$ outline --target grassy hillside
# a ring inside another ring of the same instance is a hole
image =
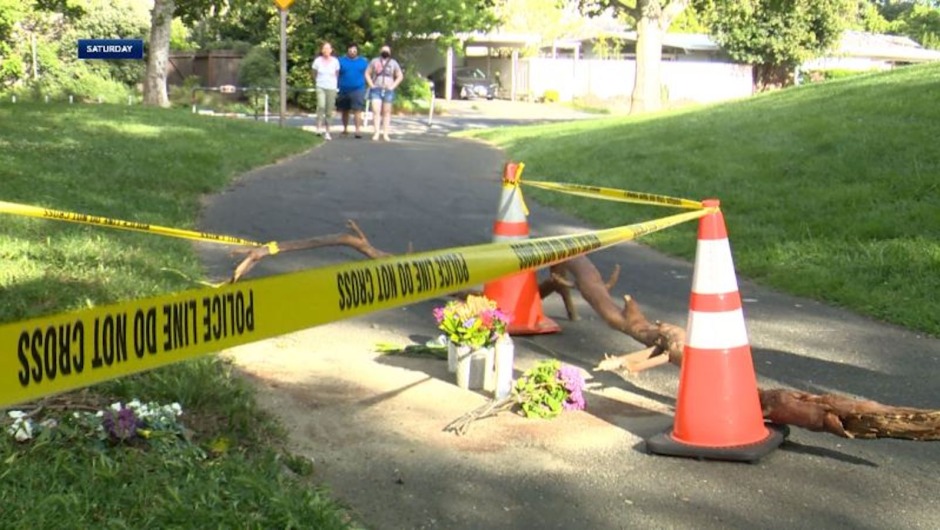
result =
[[[883,319],[940,336],[940,148],[940,65],[899,69],[895,71],[794,88],[737,102],[655,115],[526,128],[493,130],[473,134],[503,146],[513,159],[524,161],[528,178],[585,183],[694,198],[720,197],[739,273],[777,288],[838,304]],[[670,214],[658,209],[592,201],[534,190],[529,193],[545,204],[560,206],[604,227]],[[644,241],[669,253],[689,258],[694,255],[694,225],[644,237]]]
[[[309,482],[310,462],[283,453],[278,447],[284,433],[257,408],[252,390],[223,361],[205,358],[94,386],[90,392],[75,392],[38,408],[24,404],[23,409],[34,411],[32,440],[13,440],[25,432],[6,412],[0,418],[0,457],[4,460],[0,515],[4,528],[348,528],[348,517]],[[101,105],[14,105],[0,103],[0,200],[193,229],[203,194],[223,188],[236,174],[316,145],[317,138],[299,131],[225,119],[197,117],[186,112]],[[188,241],[0,214],[0,322],[190,287],[184,276],[199,278],[202,270]],[[131,435],[107,423],[110,403],[137,400],[167,405],[178,401],[183,415]],[[17,375],[6,373],[8,385]]]

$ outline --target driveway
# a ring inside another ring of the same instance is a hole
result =
[[[679,371],[667,366],[626,381],[609,374],[595,374],[586,409],[551,421],[526,420],[508,413],[479,423],[463,438],[441,431],[448,422],[486,401],[482,395],[455,387],[443,361],[375,354],[376,342],[418,343],[437,335],[430,310],[445,301],[437,300],[330,324],[225,352],[257,386],[262,404],[285,422],[293,450],[312,459],[316,474],[365,526],[378,529],[581,528],[757,528],[936,529],[940,520],[940,444],[893,441],[853,441],[795,429],[784,446],[756,464],[733,464],[647,455],[643,439],[670,426]],[[500,191],[499,179],[505,154],[480,142],[447,138],[444,133],[490,121],[517,122],[470,108],[435,122],[430,129],[419,118],[395,119],[396,137],[390,143],[338,138],[309,152],[250,173],[207,202],[200,228],[262,240],[299,238],[343,231],[346,219],[355,219],[377,247],[394,253],[488,242]],[[842,392],[897,405],[940,408],[940,341],[808,300],[786,296],[742,280],[741,287],[756,368],[763,386],[787,386],[815,392]],[[690,265],[631,242],[591,255],[604,274],[618,264],[625,268],[612,295],[633,294],[651,318],[685,323],[692,270]],[[549,355],[588,370],[605,354],[635,350],[638,344],[605,326],[581,301],[582,321],[566,322],[560,299],[545,300],[546,313],[564,327],[560,334],[516,340],[518,371]],[[347,248],[282,254],[259,265],[252,277],[362,258]],[[591,227],[566,215],[530,202],[533,236],[574,233]],[[220,248],[199,247],[210,276],[225,277],[235,263]],[[734,205],[725,210],[733,245]],[[524,121],[553,119],[548,112]],[[695,238],[693,227],[680,228]]]

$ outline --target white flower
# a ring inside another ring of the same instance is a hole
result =
[[[100,418],[103,417],[104,413],[105,412],[100,410],[95,413],[95,416]]]
[[[24,442],[32,438],[32,422],[28,419],[19,418],[9,427],[8,432],[19,442]]]
[[[176,416],[177,416],[181,415],[182,411],[181,406],[178,402],[175,402],[170,405],[171,409]]]
[[[46,429],[50,429],[55,428],[58,424],[57,420],[54,418],[48,418],[44,420],[38,425]]]
[[[110,405],[110,407],[113,411],[118,412],[120,411],[122,407],[122,403],[120,402],[116,402]]]
[[[131,401],[127,403],[127,408],[134,409],[138,409],[140,408],[142,404],[139,400],[135,398]]]
[[[16,419],[22,418],[22,417],[26,416],[26,413],[22,411],[18,410],[12,410],[8,412],[8,416],[11,418]]]

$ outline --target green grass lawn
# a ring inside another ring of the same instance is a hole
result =
[[[56,418],[61,426],[39,434],[31,441],[18,444],[8,432],[9,417],[0,418],[0,520],[5,528],[342,528],[350,524],[345,513],[311,484],[311,465],[282,451],[282,429],[258,409],[252,391],[222,360],[206,358],[111,382],[52,401],[37,418]],[[229,119],[197,117],[185,112],[102,105],[18,105],[0,104],[0,200],[184,228],[194,228],[202,195],[219,190],[238,173],[314,146],[318,139],[300,131]],[[51,221],[0,215],[0,322],[192,287],[187,278],[201,279],[202,269],[188,241]],[[182,405],[185,436],[121,442],[96,436],[94,432],[68,427],[71,412],[136,398],[166,404],[176,401]]]
[[[792,293],[830,302],[877,318],[940,336],[940,148],[940,65],[909,68],[790,89],[737,102],[645,116],[521,128],[509,128],[469,133],[504,147],[512,159],[525,162],[527,178],[607,186],[698,199],[717,196],[721,201],[739,274]],[[534,190],[527,193],[544,204],[558,206],[600,226],[612,226],[674,213],[667,210],[596,201]],[[691,259],[695,248],[695,226],[684,226],[648,236],[644,241],[666,252]]]

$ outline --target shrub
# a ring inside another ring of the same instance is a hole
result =
[[[267,49],[261,46],[255,46],[243,57],[239,65],[239,70],[238,75],[239,85],[243,87],[277,87],[279,82],[278,69],[278,63],[273,54]]]
[[[308,88],[313,88],[315,84],[311,67],[309,62],[303,62],[296,65],[288,72],[287,85],[291,88],[297,89]],[[298,107],[304,110],[311,111],[315,110],[316,106],[316,94],[312,92],[295,92],[289,95],[289,101],[293,101]]]
[[[192,103],[192,90],[202,85],[199,76],[192,75],[185,78],[181,85],[173,85],[169,87],[168,98],[173,106],[184,107],[189,107]]]
[[[870,73],[877,70],[862,70],[840,69],[823,69],[819,70],[800,70],[800,83],[815,83],[853,77]]]
[[[405,71],[404,78],[397,90],[395,105],[395,110],[406,114],[416,112],[421,110],[427,108],[431,97],[431,91],[427,79],[423,77],[417,72],[409,69]]]

